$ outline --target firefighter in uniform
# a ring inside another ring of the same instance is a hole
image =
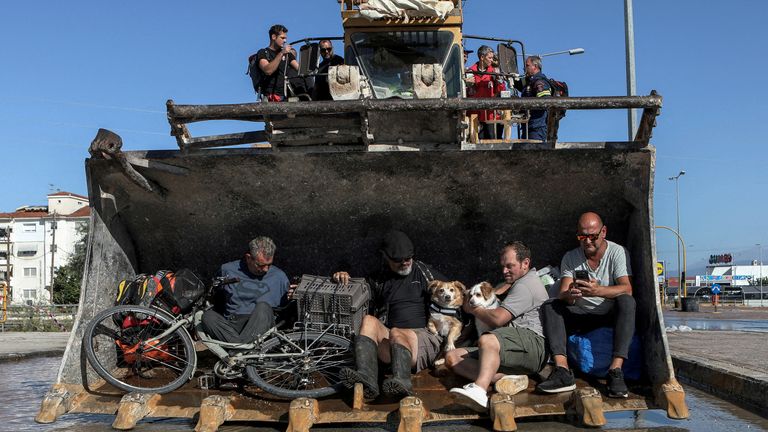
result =
[[[542,72],[542,64],[540,56],[529,56],[525,61],[525,77],[514,79],[514,87],[521,92],[521,97],[552,97],[552,92],[551,87],[547,78]],[[527,129],[523,128],[521,138],[528,139],[545,141],[547,134],[547,110],[531,110]]]

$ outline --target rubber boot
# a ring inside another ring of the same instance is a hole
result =
[[[411,372],[412,352],[406,347],[399,344],[391,344],[391,358],[392,376],[383,382],[383,392],[387,395],[393,397],[402,397],[414,395],[411,377]]]
[[[355,344],[354,348],[355,352],[356,370],[351,368],[342,368],[340,371],[341,382],[349,389],[353,389],[355,384],[359,382],[363,384],[364,390],[364,397],[368,399],[374,399],[379,396],[378,373],[378,355],[376,343],[371,339],[365,336],[357,336],[355,340]]]

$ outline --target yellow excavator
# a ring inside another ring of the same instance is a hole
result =
[[[123,152],[119,136],[102,130],[92,144],[85,166],[92,214],[78,315],[55,383],[42,402],[36,421],[47,424],[68,413],[116,414],[114,428],[129,429],[144,417],[198,417],[197,431],[213,431],[226,421],[286,422],[289,431],[302,431],[319,424],[398,422],[400,431],[417,431],[426,423],[489,418],[494,430],[513,431],[521,418],[566,415],[589,427],[606,424],[605,412],[662,409],[671,419],[688,417],[683,389],[676,380],[663,323],[655,270],[656,256],[653,208],[655,149],[649,141],[663,102],[660,95],[621,97],[467,98],[462,43],[470,37],[498,44],[500,76],[518,74],[517,59],[526,54],[523,43],[512,39],[464,35],[462,1],[402,0],[340,0],[345,65],[329,67],[327,78],[333,100],[315,101],[299,97],[286,102],[219,105],[167,105],[168,122],[179,149]],[[552,395],[535,394],[532,387],[516,395],[493,395],[488,413],[480,414],[452,403],[447,389],[464,383],[458,378],[427,369],[414,377],[416,395],[397,401],[364,401],[361,390],[322,398],[278,398],[259,392],[207,388],[194,376],[180,389],[167,393],[126,393],[104,382],[84,357],[83,336],[93,317],[114,304],[120,281],[161,269],[191,268],[204,280],[212,278],[221,263],[233,260],[253,236],[266,233],[278,243],[277,263],[288,275],[327,275],[342,267],[359,276],[378,263],[375,252],[385,232],[396,227],[409,233],[417,247],[418,258],[469,284],[497,275],[496,250],[509,239],[523,239],[532,250],[534,266],[558,265],[564,253],[576,246],[572,233],[578,215],[587,210],[600,212],[610,227],[610,239],[629,248],[637,307],[636,332],[642,346],[642,373],[627,399],[603,398],[599,381],[579,377],[577,391]],[[638,131],[630,142],[559,142],[558,125],[565,110],[611,110],[642,109]],[[189,123],[240,120],[244,125],[263,124],[263,129],[212,136],[191,136]],[[547,140],[515,139],[509,131],[524,126],[530,110],[548,111]],[[498,110],[507,133],[495,140],[478,139],[476,110]],[[317,78],[318,38],[306,38],[299,50],[301,79]]]

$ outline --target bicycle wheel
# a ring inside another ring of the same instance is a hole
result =
[[[298,331],[270,338],[261,345],[260,352],[266,356],[273,355],[252,361],[246,367],[247,376],[255,385],[276,396],[287,398],[296,398],[300,397],[315,398],[330,396],[342,388],[339,372],[344,367],[352,367],[354,363],[349,340],[339,336],[312,331]]]
[[[146,345],[145,340],[159,336],[171,326],[173,319],[168,313],[157,309],[131,305],[122,305],[105,310],[95,316],[90,322],[85,330],[83,342],[88,360],[98,374],[109,383],[125,392],[166,393],[178,389],[191,378],[196,366],[196,355],[192,340],[186,329],[180,328],[159,340]]]

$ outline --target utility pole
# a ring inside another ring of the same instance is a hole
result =
[[[636,92],[635,67],[634,33],[632,0],[624,0],[625,38],[626,64],[627,96],[634,96]],[[628,111],[628,141],[633,141],[636,128],[636,113],[631,107]]]
[[[57,226],[56,217],[56,213],[54,210],[53,215],[53,219],[51,225],[52,234],[51,251],[51,261],[49,286],[50,288],[50,304],[53,305],[54,303],[53,293],[54,289],[54,274],[55,270],[54,261],[56,249],[56,232]]]
[[[759,250],[760,262],[759,260],[760,270],[760,280],[759,284],[760,288],[760,307],[763,307],[763,274],[762,269],[763,265],[762,254],[762,245],[759,243],[755,245],[758,246]]]
[[[11,275],[11,237],[12,227],[10,223],[9,223],[6,229],[6,244],[7,248],[6,263],[6,271],[7,295],[12,298]],[[8,300],[5,301],[8,302]]]

